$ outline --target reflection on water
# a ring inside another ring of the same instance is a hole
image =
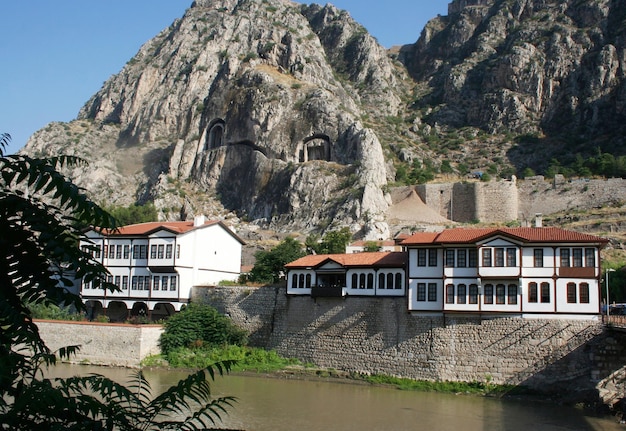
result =
[[[442,430],[485,431],[489,430],[522,431],[534,430],[539,431],[589,430],[601,431],[626,430],[610,417],[602,419],[583,416],[578,410],[546,404],[434,393],[413,392],[363,385],[333,383],[322,381],[305,381],[229,375],[218,378],[212,385],[214,396],[230,395],[237,397],[238,401],[220,426],[255,431],[357,431]],[[117,381],[126,382],[134,371],[125,369],[82,366],[60,365],[50,374],[65,377],[78,374],[95,373],[103,374]],[[186,375],[180,371],[154,371],[146,370],[145,374],[155,393],[159,393]]]

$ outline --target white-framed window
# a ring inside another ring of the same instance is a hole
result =
[[[533,249],[533,263],[534,267],[543,267],[544,265],[544,250],[541,248],[537,248]]]

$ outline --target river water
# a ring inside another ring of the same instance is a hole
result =
[[[599,418],[586,416],[576,409],[537,402],[504,400],[472,396],[406,391],[381,387],[316,380],[312,381],[248,376],[227,375],[216,379],[211,385],[214,397],[229,395],[237,397],[237,401],[218,427],[241,429],[248,431],[400,431],[404,430],[453,431],[563,431],[567,430],[624,431],[626,427],[617,423],[614,418]],[[119,382],[126,383],[133,370],[61,364],[51,371],[51,375],[63,377],[94,372],[105,375]],[[145,370],[145,374],[151,385],[154,393],[161,392],[186,375],[181,371]]]

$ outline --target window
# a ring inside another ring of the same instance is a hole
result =
[[[504,248],[496,248],[494,249],[495,253],[495,266],[498,267],[504,267]]]
[[[137,290],[144,290],[144,278],[145,277],[141,276],[136,277],[138,278],[136,285]],[[135,278],[134,276],[133,278]]]
[[[550,303],[550,285],[548,282],[545,282],[541,283],[541,303]]]
[[[116,250],[116,259],[121,259],[122,257],[122,245],[117,245]]]
[[[166,249],[165,258],[168,259],[172,259],[173,247],[173,245],[172,244],[168,244],[166,245]]]
[[[127,290],[128,288],[128,276],[122,276],[122,290]]]
[[[138,245],[134,245],[133,248],[133,258],[135,259],[139,259],[139,247]]]
[[[454,285],[450,284],[446,285],[446,303],[451,304],[455,303],[454,302]]]
[[[582,267],[583,265],[583,260],[582,256],[583,256],[582,252],[583,252],[582,248],[574,248],[572,251],[572,261],[573,267]]]
[[[162,244],[158,245],[157,258],[158,259],[163,259],[164,257],[164,246],[165,245]]]
[[[505,304],[505,285],[503,284],[497,284],[496,287],[496,304]]]
[[[576,303],[577,295],[576,283],[568,283],[567,286],[567,303]]]
[[[418,249],[417,252],[417,266],[420,267],[425,267],[427,263],[427,249]]]
[[[530,282],[528,286],[528,302],[531,303],[537,303],[538,301],[538,290],[537,283],[533,282]]]
[[[430,267],[434,267],[438,266],[437,250],[435,249],[428,249],[428,266]]]
[[[180,246],[178,243],[176,246],[176,259],[180,258]]]
[[[468,266],[472,268],[477,268],[478,266],[478,254],[476,249],[469,249],[468,252]]]
[[[471,284],[469,287],[469,303],[472,304],[478,304],[478,286],[475,284]]]
[[[352,282],[352,289],[354,289],[358,288],[358,275],[355,273],[353,273],[351,278]]]
[[[589,287],[588,283],[582,283],[580,284],[579,295],[579,302],[582,303],[588,304],[590,302],[589,291]]]
[[[300,274],[298,278],[298,286],[299,288],[303,288],[304,286],[304,274]]]
[[[108,255],[108,244],[105,244],[103,247],[103,256],[105,259]]]
[[[381,273],[379,273],[378,280],[378,288],[381,289],[385,289],[385,274]]]
[[[147,251],[148,247],[147,244],[145,245],[140,245],[139,248],[140,259],[147,259]]]
[[[585,266],[588,267],[595,267],[595,250],[592,248],[586,248],[585,251]]]
[[[121,277],[119,276],[115,276],[114,279],[114,283],[117,287],[121,287],[120,283],[121,281]]]
[[[130,245],[124,245],[123,248],[123,258],[125,259],[129,259],[130,255]]]
[[[177,287],[176,284],[177,280],[177,277],[175,276],[171,276],[170,279],[170,291],[176,291]]]
[[[365,289],[366,287],[366,275],[364,274],[360,274],[359,277],[359,289]]]
[[[513,305],[517,304],[517,293],[518,289],[517,285],[513,284],[509,284],[507,288],[508,298],[508,303],[509,305]]]
[[[168,289],[168,285],[169,277],[167,276],[162,276],[161,281],[162,279],[161,286],[161,290],[164,291]]]
[[[388,273],[386,277],[387,277],[387,289],[393,289],[394,287],[394,278],[393,274],[389,273]]]
[[[515,267],[517,266],[516,253],[516,249],[514,248],[507,248],[506,250],[506,254],[507,264],[506,262],[507,267]]]
[[[400,273],[396,273],[395,276],[395,289],[402,289],[403,285],[402,280],[402,274]]]
[[[437,284],[435,283],[428,283],[428,301],[431,302],[436,302],[437,300]]]
[[[457,261],[456,263],[457,267],[466,267],[467,265],[467,257],[466,250],[464,249],[461,249],[457,250]]]
[[[374,285],[374,278],[373,274],[369,273],[368,275],[367,273],[367,289],[373,289]]]
[[[154,276],[153,279],[153,289],[154,291],[158,291],[159,289],[160,276]],[[295,278],[295,275],[294,276]]]
[[[138,281],[137,276],[132,276],[131,281],[131,290],[137,290]]]
[[[454,267],[455,265],[455,250],[451,249],[447,249],[445,253],[445,265],[448,267]]]
[[[492,284],[486,284],[484,287],[484,304],[493,304],[493,299],[494,289]]]
[[[99,245],[98,244],[95,248],[95,257],[96,259],[100,259],[101,255],[101,246]]]
[[[543,267],[544,265],[543,261],[544,255],[544,250],[539,248],[540,249],[534,249],[533,251],[534,263],[534,267]]]
[[[570,265],[570,249],[566,248],[561,248],[560,251],[560,266],[563,267],[569,267]]]
[[[417,301],[423,302],[421,301],[426,301],[426,283],[418,283],[417,286]]]
[[[482,249],[482,266],[485,267],[491,267],[492,265],[492,253],[491,249],[487,248],[483,248],[485,249]]]
[[[457,303],[460,304],[465,304],[466,302],[466,285],[464,284],[459,284],[457,287]]]
[[[152,259],[156,259],[157,255],[157,246],[155,245],[151,245],[150,250],[150,258]]]
[[[109,250],[109,256],[108,254],[109,259],[114,259],[115,255],[115,245],[110,245]]]
[[[311,288],[311,274],[306,274],[305,281],[305,288]]]

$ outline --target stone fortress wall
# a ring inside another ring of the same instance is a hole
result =
[[[585,391],[593,391],[608,399],[616,393],[614,376],[625,370],[626,334],[606,330],[598,320],[527,319],[511,316],[478,316],[407,313],[407,298],[313,298],[306,296],[287,296],[284,287],[209,287],[194,289],[193,300],[209,303],[251,333],[250,344],[275,349],[282,355],[340,370],[371,374],[377,373],[424,380],[483,382],[521,384],[544,391],[578,394]]]
[[[541,175],[522,180],[516,180],[481,182],[477,181],[456,183],[441,183],[425,184],[416,186],[416,192],[425,204],[450,220],[458,222],[504,222],[516,220],[523,222],[531,222],[537,213],[548,214],[574,209],[590,209],[605,206],[620,206],[626,203],[626,179],[617,178],[609,179],[589,179],[567,180],[558,174],[553,180],[547,181]]]

